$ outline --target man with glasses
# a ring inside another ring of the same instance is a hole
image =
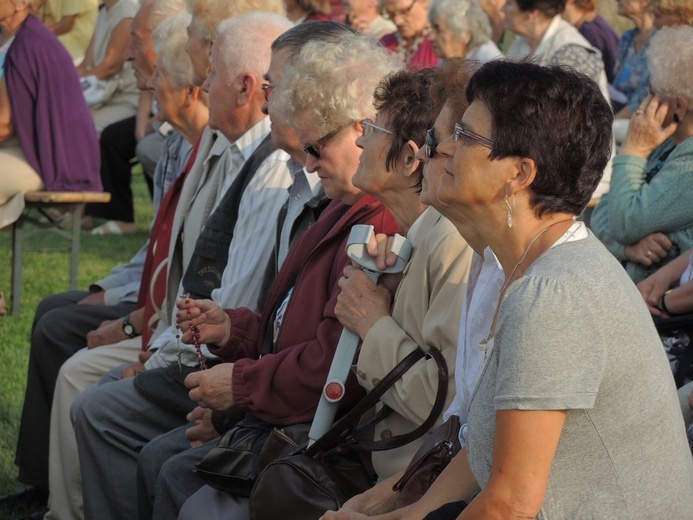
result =
[[[429,32],[428,9],[428,0],[384,0],[384,9],[397,28],[396,32],[383,36],[380,43],[391,51],[405,65],[408,70],[415,70],[435,66],[439,60],[428,37]]]

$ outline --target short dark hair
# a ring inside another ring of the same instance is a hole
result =
[[[438,114],[434,109],[431,94],[431,87],[438,74],[436,69],[427,68],[417,71],[399,71],[386,77],[378,86],[374,93],[374,106],[380,112],[386,112],[388,116],[388,129],[394,133],[386,159],[386,165],[390,170],[394,167],[407,141],[412,139],[420,148],[424,143],[427,128],[431,128]],[[422,174],[423,165],[420,164],[417,171],[420,180]]]
[[[585,75],[563,66],[545,67],[525,61],[517,62],[494,60],[482,66],[472,77],[467,89],[467,97],[470,104],[476,100],[483,102],[491,114],[493,148],[489,158],[524,157],[533,159],[537,167],[536,177],[530,188],[532,195],[531,202],[538,216],[548,212],[568,212],[578,215],[585,208],[598,184],[611,155],[613,112],[596,83]]]
[[[298,54],[306,43],[310,41],[324,41],[330,43],[337,41],[346,35],[355,35],[360,34],[354,29],[345,25],[330,21],[308,21],[295,26],[285,32],[275,39],[271,46],[272,53],[280,50],[289,49],[292,55]]]
[[[563,12],[566,4],[566,0],[516,0],[516,2],[521,11],[530,11],[537,10],[541,12],[550,19]]]

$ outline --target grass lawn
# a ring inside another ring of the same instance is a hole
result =
[[[15,449],[25,389],[29,349],[29,339],[34,310],[41,299],[48,295],[69,290],[69,252],[50,252],[28,251],[27,248],[54,247],[68,243],[63,239],[51,233],[42,233],[28,239],[24,255],[22,304],[21,311],[18,315],[0,317],[0,405],[0,496],[14,491],[22,487],[16,480],[17,472],[14,463]],[[114,265],[128,261],[148,237],[148,229],[153,213],[148,191],[139,166],[133,170],[133,189],[135,201],[137,234],[114,236],[90,236],[87,231],[82,234],[79,266],[78,289],[86,290],[90,283],[106,276]],[[3,231],[0,236],[0,286],[5,292],[9,308],[10,272],[11,262],[11,233]]]

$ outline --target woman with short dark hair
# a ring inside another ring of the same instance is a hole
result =
[[[487,62],[472,78],[467,89],[469,106],[450,139],[438,144],[439,152],[449,157],[437,198],[459,210],[492,249],[506,276],[488,335],[478,345],[486,357],[462,434],[466,446],[404,518],[429,518],[569,519],[580,518],[684,518],[690,515],[693,468],[669,366],[643,300],[618,263],[576,217],[588,202],[611,152],[612,110],[595,83],[569,69],[499,61]],[[468,505],[456,507],[451,516],[440,506],[462,500]]]

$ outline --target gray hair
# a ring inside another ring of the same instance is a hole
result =
[[[186,6],[184,0],[146,0],[141,4],[150,3],[152,7],[147,21],[149,29],[153,31],[163,20],[172,16],[186,12]]]
[[[293,122],[294,126],[309,125],[317,128],[322,133],[326,133],[351,122],[357,121],[364,117],[375,117],[374,91],[382,79],[399,68],[392,56],[373,39],[363,35],[345,35],[335,44],[326,44],[320,41],[312,41],[306,44],[286,72],[276,92],[277,104],[284,120]]]
[[[227,78],[243,72],[250,72],[261,78],[269,68],[271,57],[271,43],[281,34],[294,25],[283,15],[252,11],[231,18],[222,22],[219,27],[220,32],[214,44],[217,49],[217,55],[221,61]]]
[[[449,30],[461,39],[471,37],[467,48],[468,52],[482,45],[491,39],[492,31],[489,18],[476,0],[432,0],[429,9],[428,17],[432,25],[443,19]]]
[[[187,13],[182,13],[163,20],[154,31],[152,36],[155,50],[163,70],[162,72],[172,84],[178,87],[186,87],[193,84],[193,69],[191,60],[185,58],[185,47],[188,38],[186,29],[190,22],[192,16]]]
[[[258,11],[268,13],[285,14],[285,6],[282,0],[186,0],[190,12],[195,19],[200,32],[197,36],[204,42],[213,42],[220,33],[220,23],[232,17],[251,11]]]
[[[683,96],[687,101],[689,106],[693,106],[693,83],[690,76],[690,72],[693,68],[693,26],[683,25],[676,27],[665,27],[660,30],[651,38],[647,55],[647,60],[650,73],[650,82],[652,90],[656,95],[667,98],[673,98],[677,96]]]
[[[272,44],[272,51],[275,52],[283,50],[289,50],[292,55],[298,54],[306,43],[310,41],[319,41],[327,43],[335,43],[341,38],[348,35],[359,35],[358,31],[349,26],[331,21],[308,21],[303,23],[296,25],[279,36]]]

